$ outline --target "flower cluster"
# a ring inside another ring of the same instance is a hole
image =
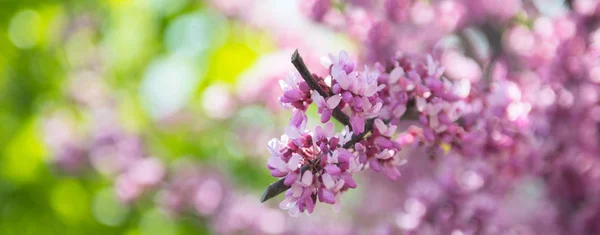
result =
[[[295,216],[304,211],[311,213],[317,201],[339,206],[341,193],[357,186],[352,174],[366,168],[385,173],[390,179],[396,179],[401,175],[397,167],[407,161],[399,156],[403,146],[410,146],[421,143],[432,142],[450,135],[457,128],[454,123],[459,115],[459,101],[468,96],[470,87],[459,82],[452,83],[442,76],[443,69],[429,56],[427,64],[399,56],[387,71],[381,64],[372,70],[367,67],[361,71],[355,69],[355,63],[351,62],[347,54],[342,51],[337,58],[332,55],[323,59],[325,66],[329,68],[329,75],[324,78],[306,72],[304,64],[298,64],[298,53],[292,57],[300,73],[292,72],[281,83],[283,94],[280,98],[281,105],[293,109],[290,123],[281,139],[272,139],[268,145],[271,155],[267,165],[273,176],[283,178],[283,184],[290,188],[280,206],[285,209],[289,209],[289,214]],[[412,102],[422,120],[422,127],[414,127],[396,136],[397,123],[406,112],[408,103]],[[306,131],[307,119],[306,110],[312,102],[316,105],[324,126],[317,126],[314,130]],[[342,132],[334,135],[334,124],[329,120],[333,117],[346,126]]]

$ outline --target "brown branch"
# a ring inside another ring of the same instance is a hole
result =
[[[299,54],[297,48],[293,54],[291,58],[292,63],[296,68],[304,80],[309,86],[313,90],[317,91],[322,97],[327,98],[333,95],[329,90],[324,90],[312,75],[313,74],[309,71],[302,58]],[[337,106],[332,112],[332,116],[337,120],[344,125],[351,127],[348,116]]]
[[[264,202],[284,192],[291,187],[284,184],[285,178],[283,178],[269,185],[263,193],[261,198],[261,202]],[[365,131],[358,135],[353,135],[351,139],[342,146],[344,148],[351,148],[357,143],[363,139],[365,135],[366,135],[373,129],[374,119],[370,119],[366,121],[365,127]],[[310,164],[302,166],[300,175],[310,168]]]
[[[311,89],[316,91],[326,99],[332,95],[330,92],[323,89],[314,78],[304,63],[302,58],[296,49],[291,58],[292,58],[291,62],[296,68],[302,77],[307,83]],[[261,198],[261,202],[264,202],[286,191],[290,186],[285,185],[284,182],[285,178],[283,178],[269,185],[264,192]],[[344,148],[350,148],[360,141],[373,129],[374,119],[370,119],[365,122],[365,131],[362,133],[357,135],[353,135],[349,141],[342,146]],[[344,114],[338,106],[333,111],[332,116],[341,123],[352,128],[349,122],[349,118],[345,113]],[[310,165],[306,165],[301,168],[301,173],[303,173],[309,169]]]

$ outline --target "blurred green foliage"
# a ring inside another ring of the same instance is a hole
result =
[[[203,2],[183,0],[109,0],[105,1],[3,0],[0,4],[0,234],[195,234],[208,231],[199,218],[174,221],[157,212],[151,203],[132,208],[121,208],[110,190],[111,180],[96,174],[87,174],[82,177],[73,177],[60,174],[47,165],[53,155],[44,144],[40,125],[49,111],[56,110],[70,110],[76,114],[81,111],[68,95],[75,71],[81,68],[97,70],[118,102],[119,121],[126,129],[143,135],[148,144],[150,153],[168,161],[183,156],[191,156],[233,175],[233,181],[247,190],[258,192],[272,180],[261,161],[256,161],[232,143],[237,137],[227,128],[237,120],[213,121],[204,119],[200,108],[201,94],[208,85],[217,82],[233,86],[238,75],[261,54],[271,50],[268,37],[243,26],[207,9]],[[192,130],[185,125],[160,127],[144,102],[148,95],[141,88],[148,78],[151,64],[182,57],[190,68],[192,90],[183,108],[194,114],[191,122],[202,126],[201,130]],[[254,107],[246,121],[259,123],[271,118],[262,107]],[[197,27],[190,30],[185,27]]]

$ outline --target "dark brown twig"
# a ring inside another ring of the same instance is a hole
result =
[[[327,98],[334,94],[329,91],[323,89],[318,83],[312,75],[305,64],[302,58],[299,54],[297,48],[291,57],[291,61],[298,71],[303,79],[305,80],[311,89],[317,91],[322,97]],[[333,110],[332,115],[336,120],[345,125],[351,127],[349,121],[349,117],[344,113],[343,113],[339,107],[338,107]]]
[[[333,94],[323,89],[314,78],[304,63],[302,58],[296,49],[292,56],[292,63],[296,68],[302,77],[307,83],[311,89],[316,91],[325,98],[329,97]],[[284,179],[281,179],[269,185],[264,192],[261,198],[261,202],[264,202],[286,191],[291,187],[284,184]],[[365,122],[365,131],[358,135],[353,135],[349,141],[342,146],[344,148],[350,148],[360,141],[373,129],[374,119],[370,119]],[[333,110],[332,116],[341,123],[351,128],[349,121],[349,117],[338,107]],[[310,165],[306,165],[301,168],[301,173],[303,173],[310,168]]]

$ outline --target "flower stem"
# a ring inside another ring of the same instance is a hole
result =
[[[299,55],[298,50],[295,50],[291,58],[292,63],[296,68],[302,77],[312,90],[317,91],[322,96],[326,98],[332,95],[330,92],[323,89],[314,78],[306,66],[301,56]],[[264,202],[284,192],[291,187],[284,184],[285,178],[283,178],[269,185],[264,192],[261,198],[261,202]],[[352,148],[356,143],[360,141],[373,129],[374,119],[370,119],[365,122],[365,131],[357,135],[353,135],[349,141],[342,146],[345,148]],[[349,118],[346,114],[342,112],[340,108],[336,107],[333,111],[332,116],[342,124],[350,127]],[[301,173],[302,173],[309,169],[310,165],[306,165],[301,168]]]

